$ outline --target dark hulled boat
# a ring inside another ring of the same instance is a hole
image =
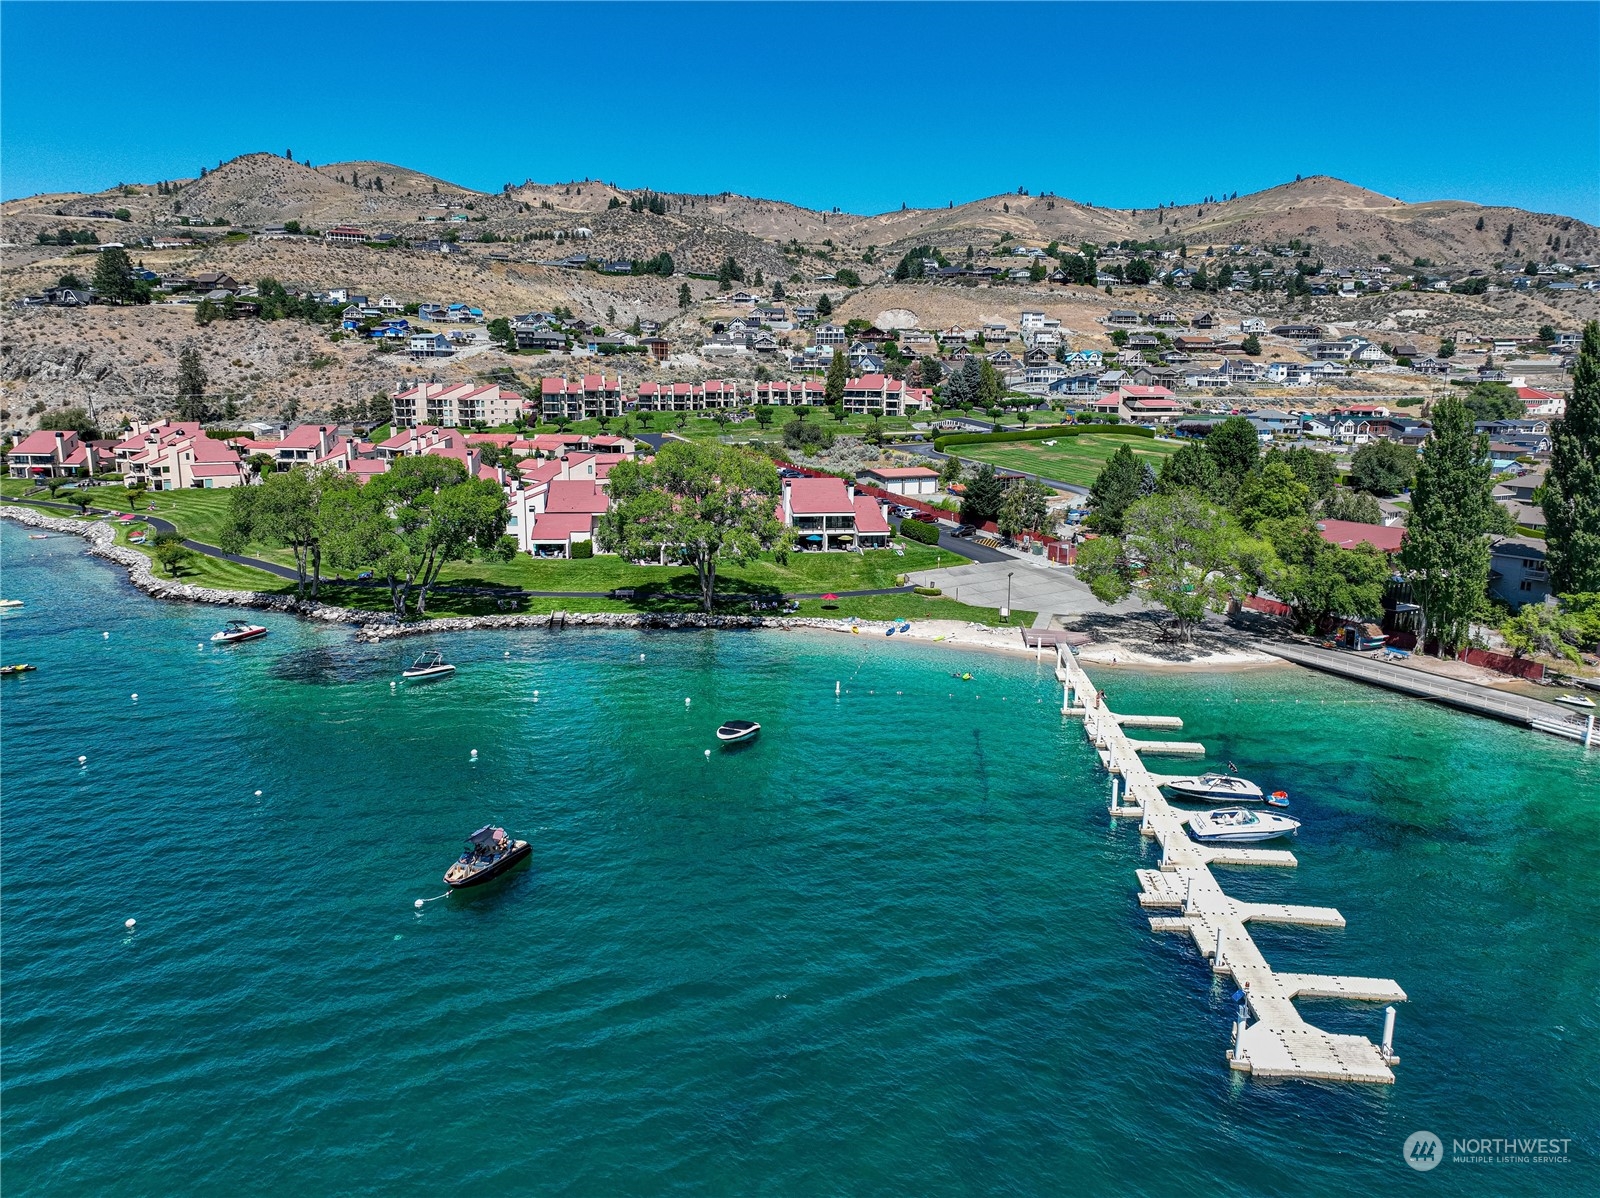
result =
[[[526,841],[509,838],[504,829],[487,824],[469,836],[463,855],[444,873],[443,882],[453,889],[482,884],[507,871],[531,854],[531,844]]]

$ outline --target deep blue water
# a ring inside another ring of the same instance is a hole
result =
[[[1107,785],[1076,724],[1063,721],[1048,664],[865,638],[770,634],[480,633],[365,647],[334,631],[268,615],[271,637],[224,651],[204,645],[220,612],[147,600],[70,538],[35,541],[0,527],[0,589],[28,606],[0,617],[0,656],[41,668],[0,683],[3,1182],[16,1194],[412,1193],[693,1194],[1586,1194],[1600,1191],[1600,872],[1593,849],[1600,810],[1600,753],[1290,668],[1206,676],[1101,671],[1118,709],[1179,714],[1217,760],[1291,791],[1303,821],[1299,870],[1224,872],[1233,894],[1339,906],[1347,929],[1258,931],[1267,958],[1283,969],[1396,977],[1403,986],[1395,1087],[1247,1081],[1226,1069],[1227,995],[1184,938],[1154,936],[1133,898],[1153,848],[1104,814]],[[1572,1137],[1569,1164],[1407,1168],[1400,1144],[1419,1128],[1451,1136]],[[492,818],[535,843],[533,866],[477,893],[428,903],[465,833]],[[1323,1026],[1378,1036],[1381,1007],[1320,1002],[1302,1008]],[[442,684],[390,687],[405,661],[437,646],[462,668]],[[762,721],[759,741],[718,751],[711,730],[736,715]]]

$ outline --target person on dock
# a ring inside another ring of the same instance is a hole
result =
[[[1232,1000],[1237,1006],[1237,1020],[1242,1022],[1248,1020],[1249,1010],[1249,984],[1247,980],[1232,996]]]

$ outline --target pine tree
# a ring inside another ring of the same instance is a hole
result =
[[[202,422],[206,416],[205,390],[207,383],[207,378],[197,350],[192,346],[187,346],[180,353],[177,380],[177,415],[181,421]]]
[[[1121,536],[1123,519],[1128,508],[1142,497],[1143,472],[1131,449],[1125,444],[1113,454],[1092,485],[1090,494],[1091,520],[1097,530],[1112,536]]]
[[[1423,449],[1412,494],[1412,510],[1399,562],[1410,575],[1413,592],[1423,612],[1426,638],[1437,639],[1441,653],[1465,644],[1471,620],[1484,600],[1491,552],[1485,535],[1493,525],[1492,474],[1486,435],[1475,434],[1471,415],[1460,399],[1450,395],[1439,402],[1433,412],[1433,434]]]
[[[964,523],[979,526],[997,519],[1005,492],[991,465],[982,463],[967,481],[961,509],[961,517]]]
[[[1600,321],[1585,325],[1581,349],[1574,371],[1572,391],[1564,417],[1555,424],[1551,460],[1542,504],[1547,523],[1547,551],[1553,591],[1562,594],[1600,591]]]
[[[678,296],[678,305],[680,309],[686,309],[692,304],[693,300],[692,292],[689,283],[685,282],[680,285]]]

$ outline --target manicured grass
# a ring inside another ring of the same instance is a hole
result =
[[[747,566],[728,562],[718,570],[718,592],[781,592],[796,593],[875,589],[896,586],[896,575],[943,565],[962,565],[966,560],[946,550],[906,541],[904,557],[886,549],[854,553],[791,553],[782,566],[767,556]],[[509,563],[455,563],[445,568],[441,579],[453,582],[473,582],[535,590],[600,591],[628,587],[693,594],[699,589],[693,570],[680,566],[641,566],[610,556],[570,560],[541,560],[521,555]]]
[[[1047,446],[1040,441],[950,446],[950,451],[962,457],[1084,486],[1091,485],[1111,455],[1124,445],[1131,448],[1136,458],[1158,469],[1164,459],[1177,451],[1178,445],[1146,438],[1111,434],[1093,433],[1058,439],[1055,446]]]

